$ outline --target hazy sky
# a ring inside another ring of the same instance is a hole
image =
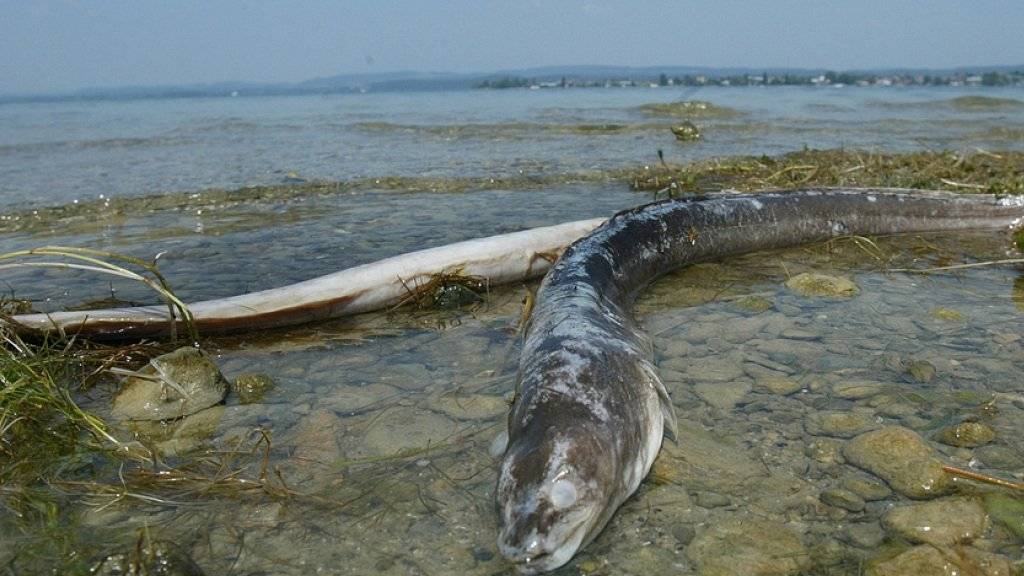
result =
[[[342,73],[405,70],[440,71],[482,71],[560,64],[670,65],[823,67],[837,69],[880,67],[944,67],[985,64],[1024,64],[1024,0],[746,0],[547,0],[352,0],[335,2],[211,0],[0,0],[0,93],[62,91],[91,86],[174,84],[228,80],[293,81]]]

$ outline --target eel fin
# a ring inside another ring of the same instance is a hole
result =
[[[664,395],[660,395],[661,409],[664,421],[663,434],[665,439],[670,440],[673,444],[677,444],[677,420],[674,407],[666,392]],[[666,390],[661,385],[661,392]]]
[[[492,441],[489,447],[489,453],[492,458],[499,459],[504,455],[508,447],[509,441],[509,436],[507,428],[501,431]]]
[[[663,383],[657,374],[652,365],[645,363],[644,368],[647,373],[651,383],[658,395],[660,407],[663,419],[663,434],[664,438],[674,443],[677,443],[677,419],[674,407],[669,394]]]

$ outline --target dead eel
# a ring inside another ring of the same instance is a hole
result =
[[[681,266],[749,252],[779,248],[844,236],[939,231],[992,229],[1019,226],[1024,218],[1024,196],[961,195],[949,193],[884,189],[815,189],[790,192],[719,196],[659,202],[621,212],[591,234],[571,245],[547,274],[538,293],[522,353],[515,400],[508,419],[508,443],[499,474],[496,495],[500,526],[498,550],[524,574],[550,571],[568,562],[579,549],[594,539],[648,473],[665,437],[674,438],[676,419],[671,401],[653,366],[651,340],[640,331],[629,310],[637,294],[656,277]]]

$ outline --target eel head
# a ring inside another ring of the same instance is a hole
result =
[[[608,511],[615,484],[615,477],[605,448],[592,436],[575,429],[569,433],[550,433],[523,436],[511,444],[506,452],[497,487],[497,499],[501,524],[498,542],[499,551],[517,567],[521,574],[535,574],[552,570],[568,562],[579,549],[595,537],[611,515]]]

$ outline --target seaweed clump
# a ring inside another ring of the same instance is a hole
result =
[[[940,152],[882,153],[841,149],[824,150],[802,150],[777,157],[749,156],[704,160],[684,165],[664,164],[646,167],[633,173],[630,186],[637,191],[661,191],[665,189],[700,192],[730,189],[745,191],[821,186],[826,187],[889,187],[935,189],[998,194],[1024,194],[1024,151],[1003,151],[996,153],[980,150],[970,153]]]
[[[729,118],[741,116],[742,112],[729,107],[721,106],[702,100],[682,100],[666,103],[652,103],[641,105],[638,110],[653,116],[681,118]]]

